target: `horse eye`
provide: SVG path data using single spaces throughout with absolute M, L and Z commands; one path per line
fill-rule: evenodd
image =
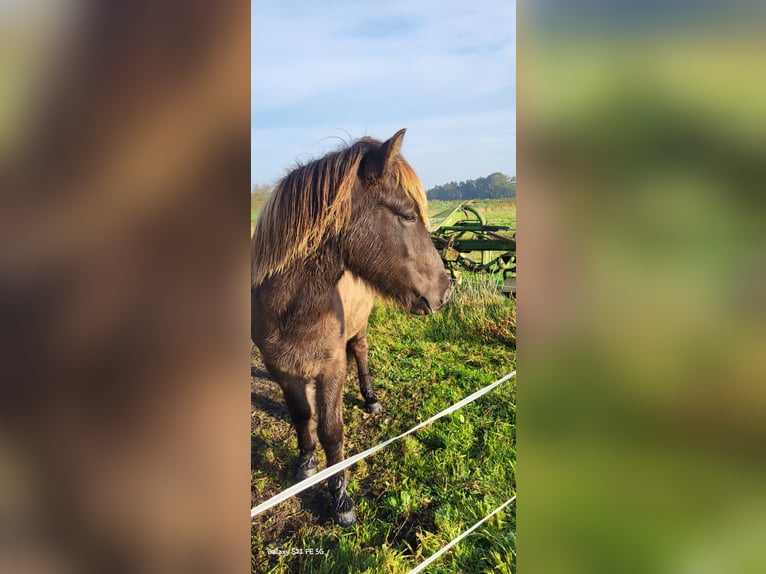
M 413 214 L 399 214 L 399 217 L 403 220 L 409 223 L 413 223 L 417 220 L 417 216 Z

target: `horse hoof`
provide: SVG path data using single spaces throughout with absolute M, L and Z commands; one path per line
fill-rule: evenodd
M 365 406 L 367 412 L 371 414 L 380 414 L 382 411 L 382 406 L 380 402 L 379 401 L 375 401 L 375 402 L 370 403 Z
M 337 525 L 341 527 L 346 528 L 352 525 L 356 522 L 356 512 L 353 506 L 349 511 L 343 512 L 339 512 L 334 514 L 334 520 Z
M 335 494 L 333 496 L 333 504 L 332 508 L 333 512 L 333 517 L 336 524 L 344 528 L 356 523 L 356 516 L 355 505 L 352 499 L 344 492 L 341 495 Z

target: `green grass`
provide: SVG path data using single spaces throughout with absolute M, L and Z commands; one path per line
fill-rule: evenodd
M 516 199 L 511 199 L 476 200 L 472 204 L 484 217 L 488 224 L 509 226 L 515 228 L 516 226 Z M 458 200 L 450 201 L 433 200 L 428 202 L 429 212 L 429 217 L 432 217 L 446 210 L 455 208 L 462 202 Z
M 252 539 L 254 571 L 281 572 L 407 572 L 515 493 L 515 378 L 470 404 L 351 467 L 349 493 L 357 504 L 358 522 L 347 530 L 334 526 L 328 515 L 329 496 L 322 484 L 301 500 L 293 499 L 261 515 L 254 524 Z M 515 369 L 515 305 L 487 283 L 466 281 L 457 287 L 450 303 L 442 313 L 426 317 L 414 317 L 396 307 L 377 302 L 369 321 L 370 367 L 385 412 L 374 417 L 364 412 L 354 369 L 350 369 L 344 397 L 344 413 L 347 454 L 360 452 L 411 427 Z M 459 544 L 428 569 L 430 573 L 463 572 L 515 572 L 515 505 L 511 505 Z M 275 436 L 274 425 L 265 420 L 253 430 L 255 453 L 252 485 L 257 493 L 287 487 L 297 457 L 295 435 Z M 286 551 L 282 556 L 268 553 L 268 549 Z M 269 495 L 255 494 L 258 503 Z

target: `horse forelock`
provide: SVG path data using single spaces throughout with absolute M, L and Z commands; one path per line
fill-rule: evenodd
M 350 221 L 352 208 L 351 196 L 358 179 L 359 168 L 365 153 L 382 143 L 366 136 L 345 148 L 295 168 L 281 180 L 263 207 L 257 222 L 251 245 L 251 281 L 256 286 L 270 276 L 281 272 L 291 264 L 314 254 L 323 242 L 337 235 Z M 418 177 L 412 167 L 398 154 L 391 162 L 389 175 L 395 185 L 401 187 L 413 200 L 422 219 L 428 225 L 426 194 Z

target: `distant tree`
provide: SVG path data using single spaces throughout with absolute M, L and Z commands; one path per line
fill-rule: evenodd
M 259 194 L 266 195 L 270 194 L 272 190 L 272 186 L 268 184 L 253 184 L 251 191 L 251 195 L 257 195 Z
M 268 184 L 253 184 L 251 191 L 251 212 L 258 212 L 272 191 L 272 187 Z
M 436 186 L 426 192 L 429 199 L 452 200 L 486 199 L 511 198 L 516 196 L 516 176 L 510 177 L 498 171 L 488 176 L 473 180 L 461 181 L 460 183 L 452 182 Z

